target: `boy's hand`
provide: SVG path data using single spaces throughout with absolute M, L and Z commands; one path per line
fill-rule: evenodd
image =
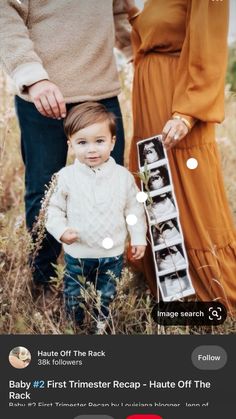
M 65 244 L 69 245 L 79 240 L 79 236 L 77 231 L 74 229 L 68 228 L 63 234 L 60 238 L 61 242 L 65 243 Z
M 59 88 L 55 84 L 48 80 L 41 80 L 28 87 L 28 93 L 37 109 L 43 116 L 60 119 L 66 117 L 66 107 L 64 98 Z
M 138 260 L 136 259 L 141 259 L 144 255 L 146 248 L 146 246 L 144 245 L 135 245 L 131 247 L 132 257 L 133 259 Z

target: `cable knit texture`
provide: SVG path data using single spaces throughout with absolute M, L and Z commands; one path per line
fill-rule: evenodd
M 24 99 L 30 101 L 26 87 L 40 80 L 48 79 L 56 84 L 61 91 L 67 103 L 89 100 L 96 100 L 116 96 L 119 92 L 119 84 L 113 48 L 115 44 L 129 60 L 131 59 L 130 30 L 123 4 L 123 0 L 46 0 L 24 0 L 20 2 L 13 0 L 2 0 L 0 18 L 0 51 L 1 63 L 9 75 L 13 78 L 20 96 Z
M 73 228 L 77 230 L 79 235 L 79 241 L 70 245 L 63 244 L 65 252 L 74 257 L 79 258 L 93 258 L 117 256 L 123 253 L 128 231 L 131 239 L 131 245 L 146 245 L 146 224 L 143 204 L 137 201 L 136 196 L 138 189 L 131 173 L 125 168 L 115 163 L 114 159 L 110 156 L 109 160 L 98 168 L 93 169 L 75 159 L 75 163 L 64 168 L 58 172 L 56 186 L 51 197 L 47 213 L 46 228 L 58 241 L 67 228 Z M 137 223 L 133 226 L 127 225 L 125 217 L 130 214 L 134 214 L 137 218 Z M 105 238 L 111 238 L 114 244 L 112 248 L 108 250 L 103 247 L 102 243 Z

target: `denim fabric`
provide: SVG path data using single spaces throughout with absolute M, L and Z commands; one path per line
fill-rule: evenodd
M 116 283 L 120 278 L 123 265 L 123 255 L 114 257 L 91 259 L 76 259 L 65 253 L 66 269 L 64 279 L 64 294 L 67 313 L 70 314 L 76 323 L 81 324 L 84 318 L 84 311 L 80 304 L 83 303 L 83 298 L 81 295 L 81 289 L 86 287 L 86 282 L 90 282 L 95 285 L 95 289 L 101 293 L 101 316 L 108 317 L 109 313 L 109 306 L 116 294 Z M 95 315 L 99 317 L 99 311 L 94 310 Z
M 27 227 L 30 231 L 40 209 L 42 199 L 44 195 L 45 187 L 49 182 L 53 174 L 65 166 L 67 155 L 67 141 L 64 132 L 63 125 L 63 121 L 45 117 L 41 115 L 33 104 L 22 99 L 16 96 L 15 101 L 16 109 L 21 132 L 21 148 L 22 156 L 25 166 L 25 199 L 26 221 Z M 33 263 L 33 278 L 36 283 L 47 284 L 51 276 L 56 275 L 51 263 L 55 264 L 61 250 L 61 245 L 48 233 L 47 233 L 40 250 Z M 118 164 L 123 164 L 124 142 L 124 135 L 122 119 L 119 103 L 117 97 L 98 101 L 106 106 L 108 110 L 113 112 L 117 118 L 117 140 L 112 155 Z M 66 105 L 68 110 L 78 103 Z

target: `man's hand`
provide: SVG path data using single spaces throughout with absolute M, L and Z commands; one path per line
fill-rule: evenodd
M 77 231 L 74 229 L 68 228 L 63 234 L 60 238 L 61 242 L 65 243 L 65 244 L 69 245 L 79 240 L 79 236 Z
M 37 82 L 32 85 L 28 87 L 28 92 L 30 97 L 35 105 L 37 109 L 42 115 L 56 119 L 60 119 L 66 117 L 66 107 L 64 98 L 60 90 L 55 84 L 50 81 L 46 80 L 41 81 Z
M 137 259 L 141 259 L 144 255 L 146 248 L 146 246 L 144 245 L 135 245 L 131 247 L 132 259 L 137 260 Z

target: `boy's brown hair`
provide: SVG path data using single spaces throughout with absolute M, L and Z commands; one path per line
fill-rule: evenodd
M 116 118 L 113 113 L 108 111 L 106 107 L 100 103 L 96 102 L 85 102 L 72 108 L 69 112 L 67 116 L 64 121 L 64 127 L 65 133 L 68 139 L 75 133 L 80 130 L 98 122 L 102 122 L 106 120 L 108 121 L 109 128 L 112 136 L 116 136 Z

